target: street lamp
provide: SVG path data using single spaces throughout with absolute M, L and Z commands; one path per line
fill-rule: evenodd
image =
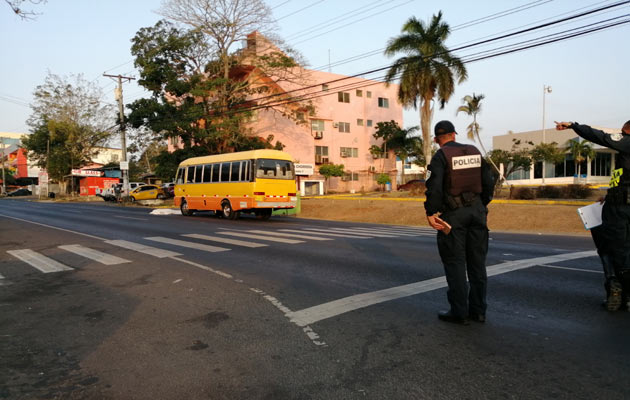
M 551 86 L 543 85 L 543 102 L 542 125 L 542 143 L 546 143 L 546 139 L 545 118 L 545 104 L 546 94 L 548 93 L 552 93 L 552 89 Z M 545 166 L 546 162 L 543 158 L 542 163 L 542 181 L 543 185 L 545 184 L 545 180 L 546 170 Z

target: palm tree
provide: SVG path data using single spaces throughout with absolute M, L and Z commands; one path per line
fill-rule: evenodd
M 450 32 L 449 25 L 442 21 L 442 11 L 434 15 L 428 24 L 411 17 L 402 27 L 402 34 L 389 40 L 384 55 L 393 56 L 398 53 L 406 54 L 395 61 L 388 71 L 385 79 L 388 84 L 398 77 L 399 81 L 398 99 L 404 106 L 418 108 L 420 102 L 420 116 L 423 139 L 423 152 L 428 166 L 431 159 L 431 122 L 433 110 L 432 103 L 436 95 L 442 109 L 455 90 L 455 80 L 461 84 L 467 77 L 467 72 L 462 60 L 450 54 L 445 42 Z
M 590 143 L 586 141 L 580 141 L 578 137 L 577 139 L 572 139 L 567 142 L 567 147 L 573 157 L 577 172 L 577 178 L 579 182 L 581 173 L 580 168 L 580 163 L 590 158 L 595 157 L 595 152 L 592 147 Z

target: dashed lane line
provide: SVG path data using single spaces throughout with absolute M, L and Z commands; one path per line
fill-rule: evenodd
M 410 296 L 442 288 L 447 286 L 446 279 L 444 276 L 437 278 L 372 292 L 351 296 L 286 314 L 289 319 L 298 326 L 304 327 L 319 321 L 362 308 L 388 301 Z M 585 252 L 568 253 L 501 263 L 487 268 L 487 275 L 492 276 L 547 263 L 552 263 L 594 256 L 598 253 L 594 251 L 583 251 Z
M 67 245 L 57 246 L 61 249 L 81 256 L 87 258 L 91 259 L 99 263 L 106 265 L 114 265 L 131 262 L 131 261 L 112 255 L 95 250 L 90 248 L 76 244 L 74 245 Z
M 8 253 L 44 273 L 50 273 L 73 270 L 74 269 L 55 260 L 38 253 L 30 249 L 21 249 L 19 250 L 9 250 Z

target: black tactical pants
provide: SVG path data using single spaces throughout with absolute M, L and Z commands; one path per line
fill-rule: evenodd
M 607 201 L 603 206 L 601 232 L 602 230 L 602 251 L 606 254 L 610 256 L 615 274 L 623 287 L 624 295 L 627 298 L 630 294 L 630 205 L 618 204 L 613 204 Z
M 485 266 L 488 245 L 487 210 L 480 199 L 476 199 L 470 206 L 465 206 L 443 213 L 441 218 L 450 224 L 453 230 L 447 235 L 438 231 L 437 241 L 439 253 L 443 263 L 448 286 L 447 296 L 451 307 L 451 314 L 460 317 L 466 317 L 471 313 L 485 315 L 487 305 L 486 304 L 487 275 Z M 470 282 L 470 290 L 467 283 Z
M 590 229 L 590 231 L 595 245 L 602 264 L 605 279 L 604 284 L 607 298 L 610 293 L 610 288 L 611 282 L 617 280 L 611 255 L 609 253 L 610 249 L 607 249 L 606 242 L 605 232 L 602 225 Z

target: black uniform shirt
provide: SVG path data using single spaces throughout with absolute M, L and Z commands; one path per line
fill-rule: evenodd
M 623 168 L 624 172 L 621 178 L 621 182 L 630 183 L 630 135 L 622 133 L 609 134 L 586 125 L 581 125 L 577 123 L 574 123 L 569 127 L 573 130 L 581 137 L 592 142 L 605 147 L 619 151 L 619 157 L 620 165 L 617 165 L 616 168 Z
M 430 172 L 429 178 L 426 182 L 426 193 L 425 209 L 428 216 L 433 215 L 438 212 L 442 212 L 446 211 L 445 194 L 446 194 L 444 186 L 445 185 L 446 169 L 448 168 L 445 156 L 441 149 L 436 152 L 428 168 Z M 480 194 L 483 204 L 487 205 L 492 199 L 495 181 L 490 168 L 486 161 L 482 158 L 481 174 L 482 178 L 482 193 Z M 465 146 L 465 145 L 452 141 L 443 145 L 445 146 Z

